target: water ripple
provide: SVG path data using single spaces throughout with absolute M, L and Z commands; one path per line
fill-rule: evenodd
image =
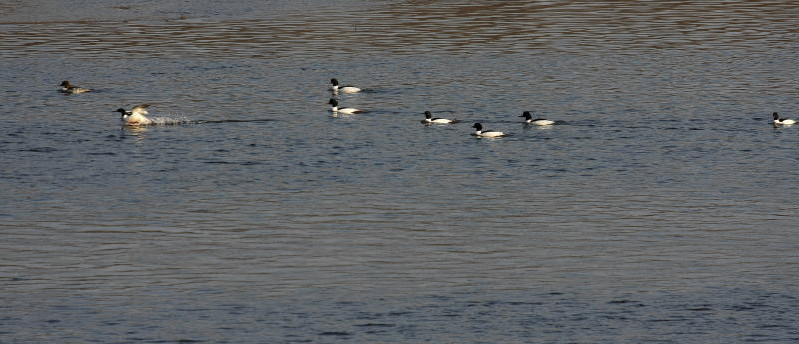
M 315 11 L 275 18 L 236 20 L 214 20 L 166 19 L 158 21 L 3 22 L 0 27 L 4 33 L 0 45 L 0 56 L 28 56 L 47 53 L 86 58 L 202 56 L 207 57 L 285 57 L 302 55 L 355 54 L 390 52 L 397 54 L 436 52 L 460 53 L 474 51 L 509 53 L 537 50 L 581 51 L 604 50 L 632 53 L 654 49 L 709 49 L 794 44 L 793 38 L 799 33 L 799 5 L 789 1 L 763 1 L 745 2 L 713 1 L 697 3 L 675 2 L 585 2 L 573 1 L 550 3 L 516 1 L 477 5 L 466 2 L 435 2 L 424 4 L 410 1 L 399 4 L 374 7 L 357 12 Z

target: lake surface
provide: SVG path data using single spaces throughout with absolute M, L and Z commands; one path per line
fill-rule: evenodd
M 416 343 L 799 343 L 799 187 L 799 127 L 773 127 L 771 112 L 798 118 L 799 5 L 792 1 L 319 1 L 213 2 L 87 1 L 0 4 L 0 110 L 0 343 Z M 365 93 L 338 96 L 342 104 L 369 110 L 356 116 L 332 116 L 327 105 L 330 77 L 365 88 Z M 149 102 L 151 115 L 184 123 L 123 129 L 115 109 Z M 548 128 L 525 127 L 518 116 L 524 111 L 564 122 Z M 512 134 L 496 140 L 470 137 L 473 122 Z M 422 126 L 425 110 L 464 122 L 448 126 Z M 96 91 L 68 97 L 56 91 L 62 79 Z

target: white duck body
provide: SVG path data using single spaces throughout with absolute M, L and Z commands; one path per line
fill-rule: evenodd
M 152 124 L 152 120 L 151 120 L 142 114 L 138 113 L 133 113 L 135 114 L 128 115 L 124 120 L 126 125 L 148 125 Z
M 353 114 L 362 113 L 363 111 L 359 109 L 347 107 L 339 108 L 338 105 L 338 101 L 334 99 L 330 99 L 329 103 L 331 106 L 331 110 L 334 114 L 338 113 L 345 114 Z
M 346 85 L 339 85 L 339 83 L 337 79 L 334 78 L 330 80 L 332 85 L 331 90 L 335 93 L 356 93 L 361 91 L 363 90 L 359 88 L 354 86 Z
M 781 118 L 777 112 L 773 112 L 773 123 L 776 125 L 792 125 L 796 124 L 796 120 L 787 118 Z
M 529 124 L 541 126 L 546 126 L 555 124 L 555 121 L 550 120 L 542 118 L 539 118 L 533 119 L 531 114 L 527 111 L 524 111 L 522 115 L 518 116 L 520 117 L 524 117 L 525 119 L 525 124 Z
M 459 121 L 454 119 L 437 118 L 433 118 L 431 112 L 429 111 L 425 111 L 425 118 L 422 123 L 429 124 L 451 124 L 456 123 Z
M 500 131 L 487 130 L 483 130 L 483 126 L 479 123 L 475 123 L 473 127 L 475 130 L 472 135 L 477 137 L 486 138 L 494 138 L 504 136 L 506 134 Z
M 150 106 L 147 104 L 142 104 L 132 108 L 129 112 L 121 108 L 116 111 L 122 113 L 121 119 L 125 125 L 149 125 L 153 123 L 153 121 L 145 116 L 149 112 L 145 109 Z

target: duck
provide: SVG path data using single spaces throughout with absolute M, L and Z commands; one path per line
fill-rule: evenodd
M 472 127 L 476 129 L 475 130 L 472 135 L 475 136 L 483 138 L 483 137 L 488 138 L 492 138 L 499 137 L 507 135 L 506 134 L 500 131 L 487 130 L 483 130 L 483 127 L 481 123 L 475 123 Z
M 130 111 L 120 108 L 114 111 L 121 113 L 121 119 L 124 125 L 129 125 L 133 126 L 140 125 L 148 125 L 153 123 L 153 121 L 145 116 L 149 113 L 146 109 L 151 105 L 148 104 L 143 104 L 133 107 Z
M 339 83 L 337 79 L 332 77 L 331 82 L 332 86 L 331 88 L 334 93 L 339 93 L 337 92 L 346 93 L 356 93 L 362 91 L 362 89 L 354 86 L 348 85 L 339 85 Z
M 781 118 L 777 112 L 773 112 L 773 123 L 776 125 L 794 125 L 796 122 L 796 120 L 787 118 Z
M 531 113 L 528 111 L 524 111 L 522 115 L 518 116 L 520 117 L 524 117 L 525 119 L 524 123 L 529 124 L 541 126 L 546 126 L 555 124 L 555 121 L 550 120 L 542 118 L 539 118 L 533 119 Z
M 434 118 L 432 118 L 432 115 L 430 111 L 424 111 L 425 119 L 421 121 L 423 122 L 421 123 L 428 124 L 452 124 L 457 123 L 460 121 L 456 119 Z
M 79 87 L 71 84 L 69 81 L 65 80 L 58 86 L 62 87 L 60 91 L 64 93 L 71 94 L 78 94 L 92 91 L 91 89 Z
M 347 107 L 340 108 L 338 107 L 339 103 L 336 99 L 330 99 L 329 103 L 331 106 L 331 110 L 335 115 L 335 113 L 350 114 L 355 114 L 362 113 L 363 111 L 359 109 Z

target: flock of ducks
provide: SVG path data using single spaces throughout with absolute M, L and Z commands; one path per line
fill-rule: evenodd
M 349 94 L 361 92 L 364 89 L 350 85 L 341 85 L 337 79 L 333 78 L 331 81 L 331 90 L 334 96 L 341 94 Z M 471 135 L 482 138 L 493 138 L 506 136 L 505 132 L 484 129 L 481 123 L 476 123 L 472 126 L 475 130 Z M 354 114 L 363 113 L 364 111 L 356 108 L 346 107 L 339 107 L 339 102 L 336 98 L 331 98 L 328 103 L 331 107 L 330 111 L 335 115 L 340 114 Z M 442 124 L 442 125 L 459 123 L 461 121 L 457 119 L 437 118 L 432 117 L 431 111 L 424 111 L 425 118 L 421 122 L 427 125 Z M 518 117 L 525 117 L 524 123 L 527 124 L 541 126 L 550 126 L 556 124 L 555 121 L 542 118 L 534 118 L 528 110 Z
M 549 119 L 541 118 L 534 118 L 532 114 L 528 111 L 524 111 L 519 117 L 524 117 L 524 124 L 546 127 L 557 124 L 557 122 Z M 475 130 L 471 135 L 483 138 L 493 138 L 506 136 L 505 132 L 484 129 L 482 123 L 476 123 L 472 126 Z M 344 86 L 340 84 L 336 77 L 331 80 L 331 90 L 335 96 L 341 93 L 357 93 L 362 91 L 362 89 L 354 86 L 348 85 Z M 331 106 L 331 111 L 335 114 L 354 114 L 363 113 L 364 111 L 359 109 L 347 107 L 339 107 L 339 100 L 331 98 L 329 102 Z M 456 119 L 436 118 L 432 117 L 431 111 L 424 111 L 425 118 L 421 122 L 427 125 L 442 124 L 442 125 L 458 123 L 461 121 Z M 796 123 L 796 120 L 782 117 L 776 112 L 773 112 L 773 124 L 790 126 Z
M 114 111 L 121 114 L 121 120 L 124 125 L 137 126 L 154 124 L 154 121 L 147 117 L 149 104 L 141 104 L 129 110 L 121 108 Z M 331 90 L 334 97 L 340 94 L 351 94 L 363 91 L 361 88 L 350 85 L 341 85 L 336 78 L 331 78 Z M 475 129 L 472 135 L 481 138 L 494 138 L 506 136 L 505 132 L 484 129 L 481 123 L 476 123 L 471 127 Z M 334 115 L 341 114 L 349 115 L 363 113 L 364 111 L 356 108 L 346 107 L 339 107 L 339 102 L 336 98 L 331 98 L 328 103 L 331 107 L 331 111 Z M 556 124 L 556 121 L 542 118 L 533 118 L 532 114 L 528 111 L 524 111 L 519 117 L 523 117 L 525 124 L 540 126 L 551 126 Z M 429 110 L 424 112 L 425 118 L 421 122 L 427 125 L 445 125 L 458 123 L 462 121 L 456 119 L 434 118 Z M 79 94 L 92 91 L 92 89 L 79 87 L 71 84 L 69 81 L 64 81 L 58 86 L 61 86 L 61 92 L 68 94 Z M 796 124 L 796 120 L 788 118 L 781 117 L 777 112 L 773 112 L 773 124 L 790 126 Z

